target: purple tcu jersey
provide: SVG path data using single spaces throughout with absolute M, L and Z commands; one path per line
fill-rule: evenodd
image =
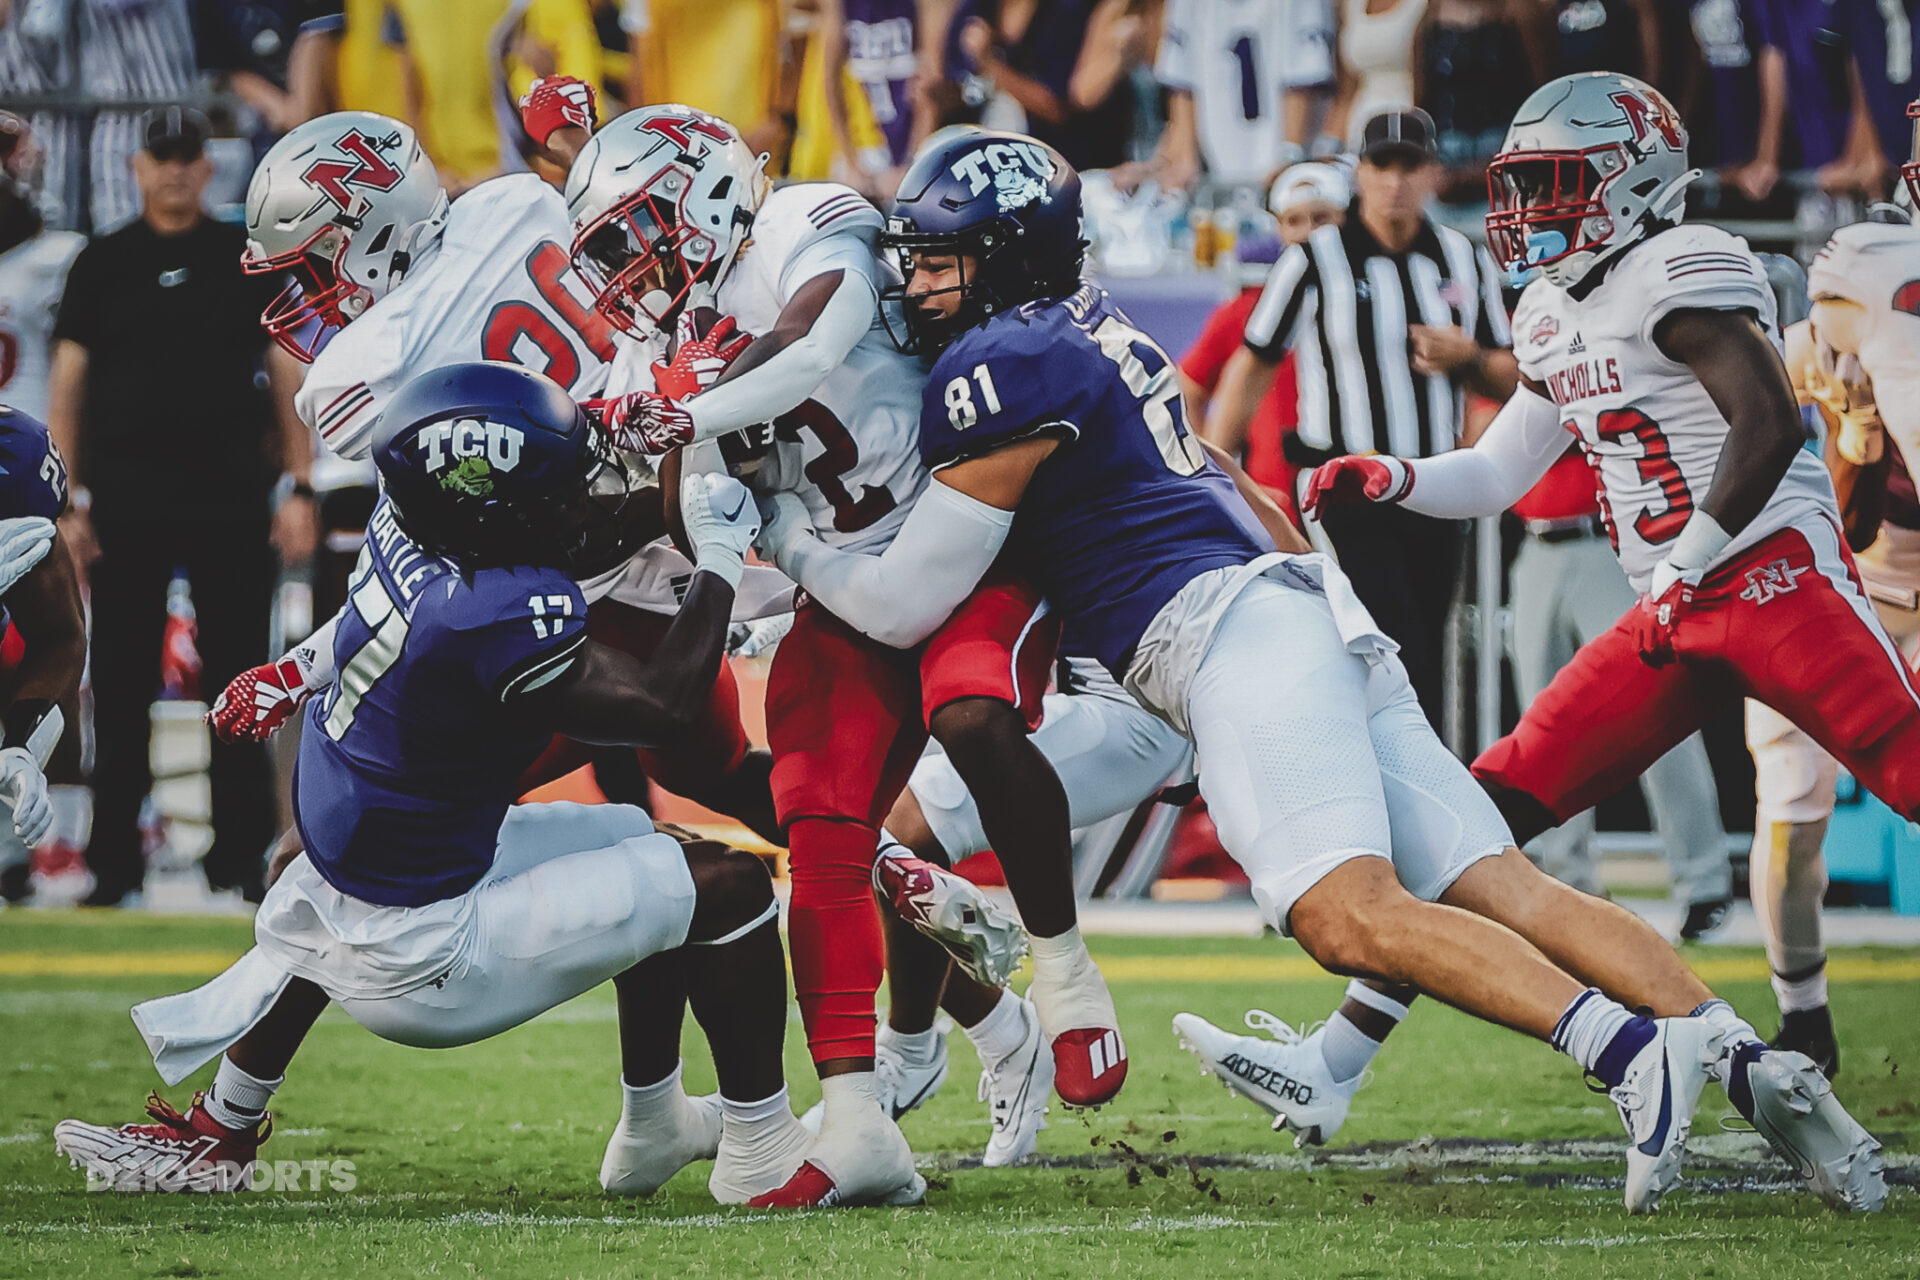
M 1207 455 L 1187 425 L 1173 361 L 1129 321 L 1103 291 L 1087 284 L 1068 298 L 1029 304 L 964 333 L 939 357 L 925 387 L 921 434 L 922 456 L 934 471 L 1029 436 L 1060 429 L 1069 437 L 1038 467 L 1016 515 L 1009 546 L 1063 617 L 1062 653 L 1095 657 L 1119 677 L 1152 618 L 1189 580 L 1214 568 L 1245 563 L 1274 547 L 1230 479 Z
M 0 519 L 36 516 L 55 519 L 63 512 L 67 501 L 67 473 L 65 464 L 45 425 L 29 415 L 0 404 Z
M 556 568 L 489 568 L 467 574 L 411 544 L 383 501 L 369 522 L 368 541 L 335 636 L 336 681 L 309 709 L 294 780 L 295 815 L 307 855 L 328 883 L 345 893 L 379 905 L 416 906 L 462 894 L 481 878 L 493 862 L 498 831 L 516 794 L 516 781 L 550 740 L 551 732 L 520 716 L 513 699 L 554 679 L 579 657 L 585 642 L 585 601 L 577 585 Z

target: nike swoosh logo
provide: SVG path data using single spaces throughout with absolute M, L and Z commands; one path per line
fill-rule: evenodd
M 1662 1076 L 1662 1090 L 1659 1113 L 1655 1126 L 1649 1138 L 1641 1143 L 1638 1148 L 1645 1155 L 1658 1156 L 1663 1146 L 1672 1118 L 1672 1064 L 1669 1058 Z M 1666 1048 L 1663 1044 L 1663 1058 Z
M 732 510 L 725 513 L 723 518 L 729 522 L 736 520 L 742 511 L 747 500 L 747 495 L 743 494 Z

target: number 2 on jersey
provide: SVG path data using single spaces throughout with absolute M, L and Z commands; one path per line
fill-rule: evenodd
M 1204 450 L 1187 426 L 1173 361 L 1149 336 L 1109 314 L 1093 331 L 1092 336 L 1103 353 L 1119 367 L 1120 377 L 1131 393 L 1142 400 L 1141 413 L 1167 467 L 1177 475 L 1194 475 L 1205 467 L 1206 457 Z M 1136 349 L 1143 346 L 1159 360 L 1160 368 L 1150 372 Z
M 1648 544 L 1659 545 L 1676 537 L 1693 512 L 1694 501 L 1680 468 L 1673 458 L 1669 442 L 1657 423 L 1636 408 L 1606 410 L 1598 415 L 1594 429 L 1601 439 L 1616 443 L 1629 439 L 1639 441 L 1643 452 L 1636 465 L 1640 479 L 1659 486 L 1666 504 L 1664 509 L 1643 508 L 1633 519 L 1634 531 Z

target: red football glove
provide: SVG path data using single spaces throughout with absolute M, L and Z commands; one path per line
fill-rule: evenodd
M 527 94 L 520 98 L 518 104 L 524 129 L 533 141 L 544 147 L 554 132 L 561 128 L 571 126 L 593 131 L 596 118 L 596 94 L 589 83 L 570 76 L 554 75 L 535 80 Z
M 1323 504 L 1361 501 L 1396 502 L 1404 498 L 1412 486 L 1412 470 L 1396 457 L 1347 455 L 1323 464 L 1310 473 L 1301 504 L 1304 515 L 1318 520 Z
M 658 455 L 691 442 L 694 436 L 694 425 L 691 415 L 673 398 L 649 390 L 613 398 L 605 402 L 601 415 L 602 427 L 615 447 L 625 452 Z
M 1663 563 L 1655 568 L 1649 594 L 1641 597 L 1631 617 L 1630 623 L 1642 661 L 1652 668 L 1660 668 L 1677 659 L 1674 640 L 1678 623 L 1692 604 L 1697 586 L 1703 574 L 1698 571 L 1682 574 Z
M 266 742 L 290 718 L 314 691 L 306 685 L 299 664 L 291 657 L 245 671 L 226 686 L 205 718 L 217 738 L 225 743 Z
M 705 336 L 696 336 L 691 311 L 682 312 L 677 328 L 677 345 L 671 363 L 655 362 L 652 367 L 657 391 L 676 400 L 686 399 L 711 386 L 753 341 L 752 335 L 740 332 L 733 318 L 724 316 L 717 320 Z

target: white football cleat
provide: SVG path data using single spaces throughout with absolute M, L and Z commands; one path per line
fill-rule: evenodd
M 887 845 L 873 864 L 873 883 L 880 896 L 904 920 L 945 949 L 967 974 L 986 986 L 1005 987 L 1028 949 L 1027 934 L 1017 921 L 993 903 L 976 885 L 952 872 L 912 855 L 903 845 Z
M 746 1123 L 727 1118 L 708 1186 L 718 1203 L 746 1205 L 757 1197 L 780 1188 L 790 1181 L 802 1165 L 814 1140 L 814 1134 L 793 1116 L 789 1108 L 783 1108 L 784 1114 L 769 1121 Z
M 724 1120 L 718 1093 L 694 1097 L 682 1095 L 678 1098 L 673 1128 L 634 1136 L 623 1123 L 617 1125 L 605 1151 L 599 1183 L 608 1194 L 639 1196 L 649 1195 L 690 1163 L 715 1158 L 721 1141 Z
M 1759 1131 L 1809 1188 L 1827 1204 L 1842 1211 L 1875 1212 L 1884 1207 L 1886 1190 L 1880 1144 L 1843 1107 L 1816 1063 L 1805 1054 L 1771 1049 L 1757 1040 L 1744 1043 L 1729 1053 L 1727 1093 L 1737 1110 Z
M 117 1192 L 226 1193 L 249 1190 L 259 1145 L 271 1134 L 271 1119 L 266 1117 L 248 1130 L 229 1130 L 209 1116 L 200 1093 L 184 1116 L 156 1093 L 149 1093 L 146 1110 L 154 1123 L 108 1127 L 71 1119 L 61 1120 L 54 1128 L 55 1148 L 75 1167 L 86 1167 L 89 1187 L 103 1187 Z
M 944 1018 L 936 1027 L 936 1054 L 925 1062 L 913 1061 L 903 1054 L 892 1037 L 891 1028 L 883 1023 L 876 1034 L 875 1071 L 876 1094 L 881 1105 L 896 1121 L 929 1101 L 945 1083 L 949 1072 L 946 1024 Z M 824 1117 L 824 1100 L 810 1108 L 800 1120 L 810 1132 L 818 1133 Z
M 1656 1019 L 1654 1036 L 1630 1062 L 1620 1083 L 1606 1091 L 1619 1110 L 1631 1144 L 1627 1152 L 1625 1203 L 1631 1213 L 1653 1212 L 1664 1194 L 1680 1182 L 1685 1147 L 1698 1097 L 1722 1051 L 1723 1033 L 1703 1018 L 1691 1017 Z
M 866 1205 L 902 1206 L 918 1204 L 925 1198 L 926 1181 L 915 1169 L 911 1150 L 896 1123 L 875 1105 L 870 1104 L 837 1116 L 830 1114 L 807 1150 L 805 1159 L 787 1182 L 748 1201 L 753 1207 L 830 1207 Z
M 1182 1046 L 1200 1060 L 1202 1073 L 1216 1076 L 1230 1092 L 1252 1101 L 1274 1117 L 1272 1128 L 1293 1132 L 1296 1148 L 1325 1143 L 1344 1125 L 1353 1096 L 1371 1076 L 1365 1071 L 1345 1083 L 1333 1080 L 1320 1045 L 1321 1028 L 1303 1034 L 1264 1010 L 1249 1010 L 1243 1018 L 1249 1028 L 1267 1033 L 1270 1038 L 1227 1032 L 1195 1014 L 1181 1012 L 1173 1018 L 1173 1029 Z
M 988 1102 L 993 1130 L 982 1161 L 985 1167 L 1001 1167 L 1019 1164 L 1035 1151 L 1038 1132 L 1045 1127 L 1046 1105 L 1054 1084 L 1055 1063 L 1032 1003 L 1009 995 L 1018 1002 L 1026 1033 L 1019 1047 L 991 1066 L 983 1066 L 979 1084 L 979 1100 Z

